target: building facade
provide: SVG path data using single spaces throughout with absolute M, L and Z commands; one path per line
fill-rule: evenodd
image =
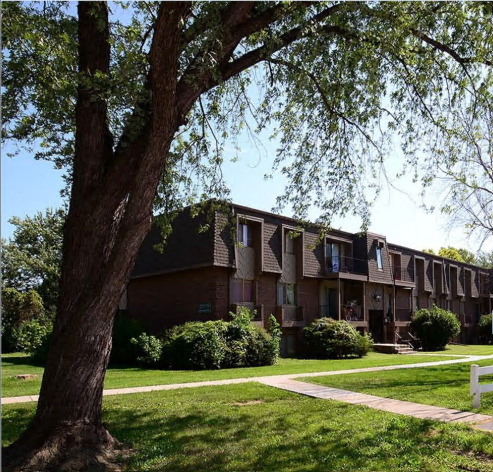
M 121 307 L 133 318 L 139 319 L 151 330 L 158 332 L 174 325 L 197 320 L 225 319 L 241 305 L 256 311 L 255 323 L 266 327 L 270 313 L 276 316 L 283 330 L 282 351 L 286 356 L 295 353 L 300 341 L 303 326 L 322 316 L 347 320 L 360 331 L 370 333 L 376 343 L 392 343 L 407 339 L 411 315 L 418 309 L 435 305 L 456 313 L 461 323 L 460 342 L 473 342 L 480 315 L 490 313 L 493 305 L 493 271 L 447 259 L 386 242 L 385 236 L 369 233 L 359 235 L 335 230 L 322 235 L 319 227 L 300 227 L 295 220 L 237 205 L 231 205 L 229 215 L 216 211 L 212 217 L 199 216 L 192 218 L 187 208 L 173 221 L 173 231 L 162 254 L 153 248 L 161 241 L 159 229 L 154 227 L 143 244 Z

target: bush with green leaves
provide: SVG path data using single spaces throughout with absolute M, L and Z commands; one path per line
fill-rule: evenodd
M 163 347 L 163 341 L 157 337 L 152 335 L 148 335 L 145 333 L 141 333 L 138 337 L 130 339 L 130 343 L 134 346 L 137 353 L 136 362 L 141 365 L 151 367 L 159 367 L 162 361 Z
M 34 290 L 30 290 L 25 292 L 21 292 L 13 288 L 7 287 L 2 287 L 2 306 L 2 348 L 3 352 L 12 352 L 24 349 L 19 343 L 18 335 L 24 331 L 18 331 L 23 324 L 37 319 L 49 321 L 45 314 L 42 300 L 39 294 Z
M 445 310 L 433 305 L 431 308 L 421 309 L 415 312 L 412 318 L 410 326 L 412 332 L 420 341 L 423 350 L 435 351 L 438 350 L 444 350 L 447 344 L 456 336 L 460 333 L 460 323 L 455 314 L 449 311 Z
M 305 349 L 305 355 L 310 358 L 324 359 L 331 358 L 358 357 L 362 357 L 368 353 L 372 347 L 372 339 L 367 335 L 362 335 L 350 324 L 346 321 L 338 321 L 324 317 L 313 321 L 310 325 L 306 326 L 303 330 Z
M 492 319 L 493 315 L 491 314 L 486 314 L 481 316 L 478 324 L 478 330 L 479 342 L 483 344 L 493 344 L 492 323 Z
M 15 330 L 17 341 L 17 349 L 31 355 L 39 349 L 51 335 L 53 328 L 51 321 L 40 319 L 34 319 L 23 323 Z
M 236 314 L 231 314 L 233 320 L 229 322 L 222 321 L 192 322 L 172 328 L 165 344 L 164 356 L 170 368 L 183 369 L 213 369 L 237 367 L 245 367 L 274 364 L 278 360 L 279 352 L 279 333 L 274 330 L 273 336 L 263 329 L 251 323 L 252 315 L 248 309 L 243 308 Z

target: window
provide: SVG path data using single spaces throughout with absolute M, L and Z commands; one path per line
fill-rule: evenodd
M 285 283 L 278 283 L 278 305 L 295 305 L 295 284 Z
M 232 289 L 231 293 L 232 303 L 253 303 L 253 281 L 244 279 L 232 279 L 231 287 Z
M 340 261 L 341 249 L 339 244 L 333 243 L 326 243 L 326 257 L 327 271 L 332 272 L 339 272 L 340 268 Z
M 238 226 L 238 242 L 244 247 L 252 247 L 252 233 L 251 228 L 248 224 L 244 223 L 240 223 Z
M 382 252 L 381 247 L 377 247 L 376 250 L 377 262 L 377 266 L 379 270 L 381 270 L 383 269 L 382 258 Z
M 414 300 L 415 310 L 419 310 L 419 298 L 418 296 L 414 296 Z
M 291 232 L 286 232 L 285 235 L 285 253 L 290 254 L 294 254 L 294 237 L 289 233 Z

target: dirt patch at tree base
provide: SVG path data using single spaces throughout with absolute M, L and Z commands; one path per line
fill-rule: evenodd
M 113 438 L 103 426 L 96 426 L 89 424 L 78 424 L 74 425 L 65 425 L 57 427 L 50 436 L 35 447 L 29 446 L 34 442 L 28 437 L 22 437 L 15 443 L 4 450 L 3 457 L 3 471 L 8 472 L 93 472 L 99 471 L 121 472 L 124 462 L 132 455 L 133 451 L 130 446 L 122 443 Z

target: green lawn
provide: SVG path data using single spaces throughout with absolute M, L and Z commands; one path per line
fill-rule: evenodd
M 194 471 L 235 472 L 315 472 L 338 471 L 380 472 L 394 470 L 404 472 L 434 472 L 469 471 L 484 472 L 493 470 L 493 443 L 491 434 L 477 432 L 464 427 L 414 419 L 332 401 L 309 398 L 254 383 L 219 387 L 209 387 L 104 398 L 104 420 L 111 432 L 121 441 L 132 444 L 136 453 L 126 465 L 125 471 L 182 472 Z M 26 425 L 34 411 L 34 404 L 8 405 L 3 408 L 2 437 L 4 446 L 11 443 Z
M 444 351 L 432 352 L 427 353 L 437 354 L 460 355 L 493 355 L 493 345 L 448 345 Z
M 471 398 L 469 394 L 469 375 L 470 363 L 430 367 L 423 369 L 412 369 L 343 375 L 301 379 L 313 383 L 385 397 L 450 408 L 467 411 L 476 411 L 486 414 L 493 415 L 493 393 L 482 394 L 481 408 L 477 410 L 472 409 Z M 489 383 L 493 382 L 493 376 L 481 376 L 481 382 Z M 476 362 L 482 366 L 493 365 L 493 359 Z
M 107 372 L 105 384 L 106 389 L 202 381 L 246 377 L 318 372 L 404 364 L 428 362 L 436 360 L 444 360 L 448 358 L 441 356 L 437 357 L 416 355 L 411 356 L 371 353 L 362 359 L 321 360 L 281 359 L 277 365 L 252 368 L 230 369 L 207 371 L 181 371 L 149 370 L 132 367 L 110 367 Z M 29 358 L 22 354 L 7 354 L 2 357 L 2 379 L 1 384 L 3 397 L 27 395 L 36 395 L 39 391 L 43 369 L 29 364 Z M 38 379 L 24 380 L 15 379 L 16 374 L 38 374 Z

